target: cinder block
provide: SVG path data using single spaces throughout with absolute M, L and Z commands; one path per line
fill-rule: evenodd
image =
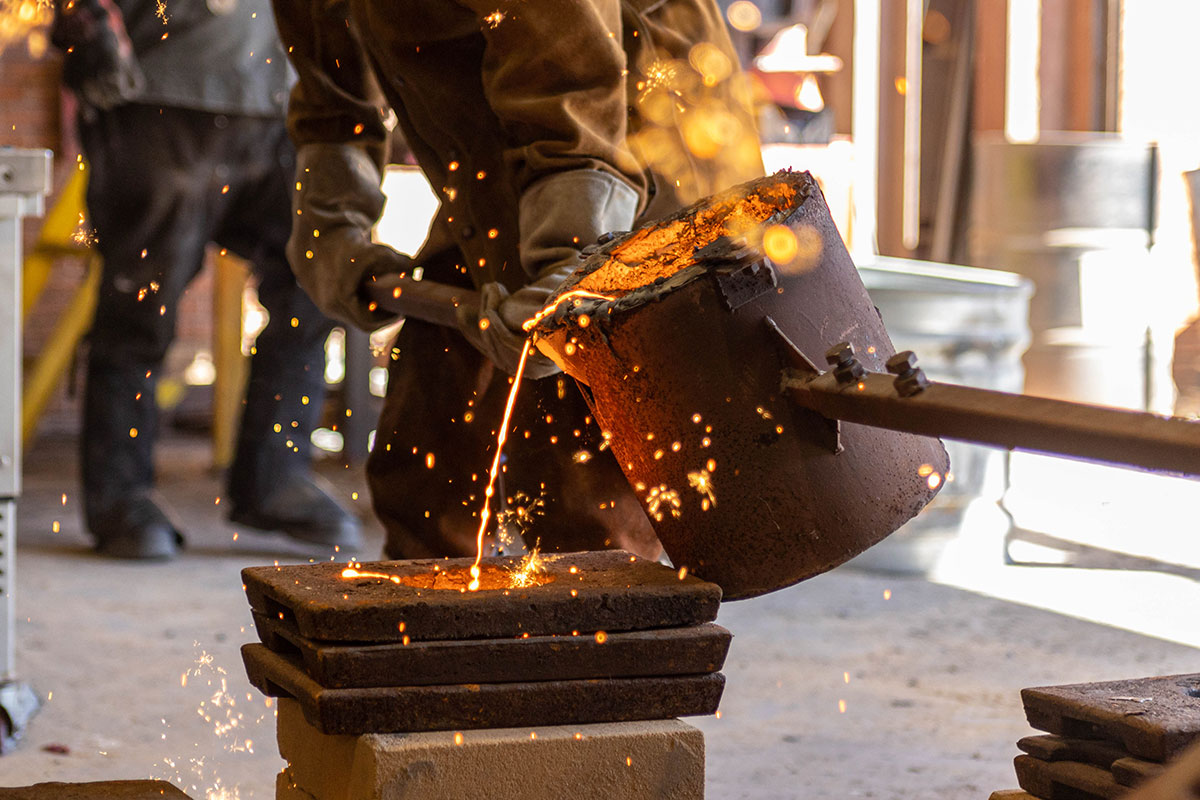
M 284 769 L 277 777 L 275 800 L 319 800 L 311 794 L 303 789 L 296 783 L 288 769 Z
M 298 702 L 281 698 L 278 707 L 278 741 L 281 755 L 288 761 L 288 779 L 317 800 L 390 800 L 415 796 L 427 800 L 557 800 L 567 795 L 576 800 L 701 800 L 704 796 L 704 740 L 700 730 L 676 720 L 403 734 L 324 735 L 306 721 Z M 308 800 L 300 796 L 279 796 L 288 800 Z

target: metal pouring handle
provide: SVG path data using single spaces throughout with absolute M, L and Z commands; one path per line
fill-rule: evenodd
M 926 436 L 948 438 L 995 447 L 1056 455 L 1190 477 L 1200 477 L 1200 422 L 1134 411 L 929 381 L 916 366 L 911 352 L 900 353 L 887 363 L 892 375 L 866 371 L 850 353 L 828 372 L 821 372 L 796 349 L 790 369 L 783 369 L 782 388 L 794 404 L 831 420 L 838 420 Z
M 469 316 L 477 316 L 480 300 L 478 291 L 427 280 L 416 280 L 409 276 L 396 273 L 379 276 L 368 285 L 367 295 L 382 309 L 408 317 L 447 327 L 458 327 L 458 307 L 466 307 Z

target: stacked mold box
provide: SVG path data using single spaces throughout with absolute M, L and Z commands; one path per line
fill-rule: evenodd
M 703 737 L 676 717 L 715 713 L 723 687 L 722 666 L 731 636 L 713 622 L 722 595 L 718 586 L 620 551 L 541 556 L 538 560 L 505 557 L 482 560 L 479 591 L 469 591 L 470 559 L 432 560 L 248 568 L 242 573 L 261 642 L 242 647 L 250 681 L 268 695 L 279 698 L 279 749 L 290 765 L 279 778 L 278 796 L 301 800 L 384 796 L 463 797 L 515 798 L 552 797 L 568 789 L 573 797 L 703 797 Z
M 992 793 L 991 800 L 1022 800 L 1029 797 L 1047 800 L 1109 800 L 1126 796 L 1145 781 L 1165 771 L 1167 764 L 1200 738 L 1200 673 L 1025 689 L 1021 694 L 1029 724 L 1045 734 L 1025 737 L 1017 743 L 1022 753 L 1014 759 L 1019 789 Z

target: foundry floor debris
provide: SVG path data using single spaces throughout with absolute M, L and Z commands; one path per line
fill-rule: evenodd
M 1113 800 L 1126 794 L 1142 782 L 1163 772 L 1167 763 L 1200 738 L 1200 674 L 1175 675 L 1023 689 L 1021 695 L 1029 725 L 1050 735 L 1027 736 L 1017 742 L 1022 753 L 1013 761 L 1021 791 L 994 792 L 991 800 L 1018 800 L 1024 796 L 1048 800 Z
M 986 798 L 995 787 L 1014 786 L 1013 742 L 1029 733 L 1018 694 L 1024 687 L 1196 671 L 1196 649 L 912 578 L 840 569 L 775 594 L 721 606 L 717 622 L 735 634 L 723 670 L 727 678 L 719 717 L 688 718 L 705 735 L 706 795 L 714 800 L 861 798 L 920 800 Z M 15 752 L 0 758 L 0 786 L 25 786 L 45 781 L 97 781 L 150 776 L 172 781 L 196 800 L 270 800 L 283 763 L 276 745 L 276 710 L 246 680 L 238 648 L 255 634 L 238 571 L 253 564 L 303 564 L 306 560 L 287 540 L 241 533 L 222 522 L 222 481 L 207 471 L 208 441 L 168 434 L 160 447 L 159 486 L 187 528 L 190 548 L 176 562 L 148 566 L 100 560 L 90 555 L 80 526 L 73 438 L 45 434 L 27 453 L 24 493 L 18 512 L 17 674 L 47 700 Z M 1118 597 L 1191 620 L 1200 601 L 1200 585 L 1176 576 L 1001 565 L 1013 584 L 1064 583 L 1081 609 Z M 1195 503 L 1159 503 L 1147 510 L 1143 499 L 1134 517 L 1137 537 L 1181 538 L 1176 522 L 1190 519 Z M 361 473 L 324 467 L 344 500 L 367 516 Z M 370 524 L 363 560 L 379 558 L 383 534 Z M 1126 499 L 1115 489 L 1104 488 L 1110 517 Z M 1141 476 L 1139 490 L 1145 498 L 1154 482 Z M 1059 503 L 1065 490 L 1060 478 L 1054 489 Z M 241 720 L 228 731 L 227 713 Z

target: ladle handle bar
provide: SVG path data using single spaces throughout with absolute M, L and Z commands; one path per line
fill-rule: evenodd
M 447 327 L 458 327 L 458 309 L 465 306 L 469 316 L 476 316 L 480 301 L 479 292 L 428 280 L 416 280 L 407 275 L 387 274 L 377 278 L 368 285 L 368 295 L 382 309 L 408 317 Z
M 932 381 L 907 397 L 897 390 L 894 375 L 862 371 L 850 381 L 839 381 L 833 371 L 815 374 L 806 369 L 784 370 L 783 389 L 794 404 L 832 419 L 928 436 L 961 440 L 984 445 L 1058 455 L 1192 477 L 1200 476 L 1200 422 L 1126 410 L 982 389 Z

